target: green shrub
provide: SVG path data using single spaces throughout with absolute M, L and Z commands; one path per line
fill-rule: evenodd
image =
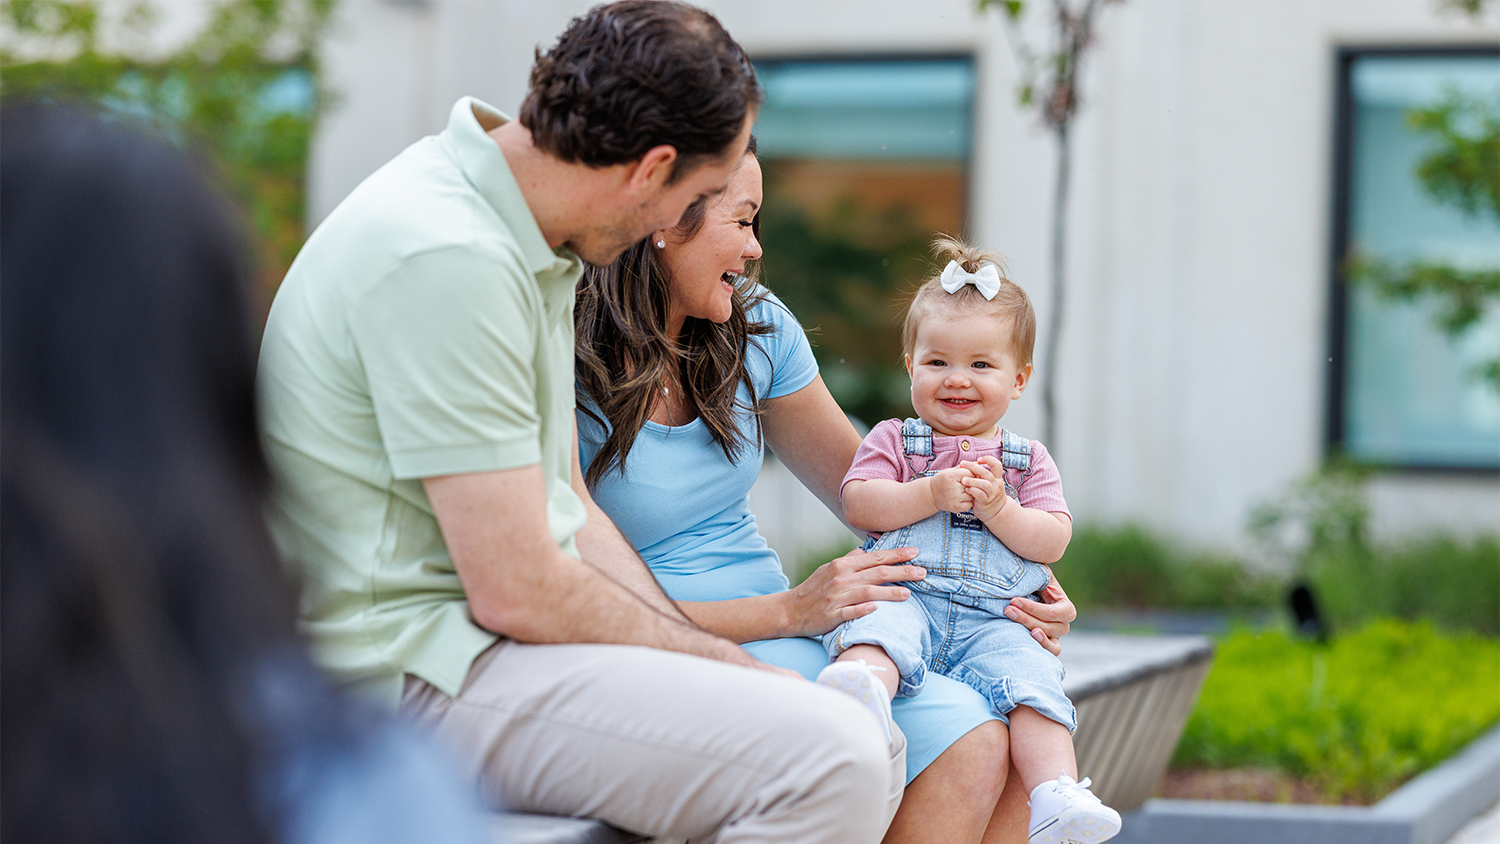
M 1257 506 L 1250 516 L 1250 531 L 1263 553 L 1279 561 L 1311 584 L 1325 618 L 1335 628 L 1348 628 L 1378 617 L 1426 618 L 1445 628 L 1471 630 L 1491 636 L 1500 635 L 1500 538 L 1493 534 L 1466 541 L 1440 535 L 1383 544 L 1372 540 L 1366 487 L 1371 469 L 1335 462 L 1317 473 L 1296 482 L 1276 499 Z
M 1500 538 L 1490 536 L 1464 543 L 1449 537 L 1436 537 L 1385 547 L 1347 545 L 1331 547 L 1309 557 L 1305 568 L 1326 619 L 1337 629 L 1355 626 L 1373 617 L 1427 618 L 1443 628 L 1472 630 L 1492 636 L 1500 635 Z
M 1054 567 L 1070 598 L 1082 608 L 1096 607 L 1171 608 L 1247 608 L 1277 605 L 1282 587 L 1279 581 L 1252 573 L 1241 562 L 1230 557 L 1185 553 L 1137 526 L 1129 525 L 1117 528 L 1080 527 L 1075 532 L 1063 559 Z
M 1330 798 L 1349 794 L 1369 803 L 1419 771 L 1442 761 L 1500 719 L 1500 642 L 1480 635 L 1441 633 L 1429 622 L 1379 621 L 1324 645 L 1291 639 L 1279 632 L 1237 632 L 1219 642 L 1213 666 L 1172 762 L 1179 767 L 1272 767 L 1317 783 Z

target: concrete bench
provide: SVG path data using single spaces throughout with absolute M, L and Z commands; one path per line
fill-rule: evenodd
M 1095 793 L 1107 804 L 1124 813 L 1139 807 L 1151 796 L 1166 769 L 1208 671 L 1213 651 L 1211 640 L 1202 636 L 1146 636 L 1077 632 L 1063 639 L 1064 688 L 1077 708 L 1079 727 L 1073 736 L 1080 775 L 1092 778 Z
M 1080 773 L 1094 780 L 1094 790 L 1106 803 L 1123 812 L 1138 808 L 1151 796 L 1170 759 L 1212 660 L 1212 643 L 1202 636 L 1138 636 L 1077 632 L 1064 639 L 1065 688 L 1078 710 L 1079 726 L 1074 738 Z M 592 820 L 528 815 L 508 815 L 495 818 L 495 844 L 628 844 L 647 840 Z

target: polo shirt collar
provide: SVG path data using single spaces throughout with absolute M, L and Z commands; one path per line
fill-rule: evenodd
M 566 248 L 554 251 L 546 242 L 501 150 L 486 131 L 512 119 L 489 104 L 472 97 L 462 97 L 453 106 L 445 134 L 449 138 L 460 167 L 473 187 L 493 208 L 511 231 L 531 271 L 538 276 L 550 273 L 563 274 L 578 263 L 576 256 Z

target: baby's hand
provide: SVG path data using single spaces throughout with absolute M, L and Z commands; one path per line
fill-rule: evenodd
M 941 471 L 930 477 L 930 488 L 934 505 L 938 511 L 961 513 L 968 511 L 973 505 L 973 500 L 963 484 L 971 477 L 971 472 L 968 468 L 955 467 Z
M 983 521 L 988 522 L 998 515 L 1007 502 L 1002 465 L 999 460 L 992 456 L 983 456 L 978 462 L 966 461 L 960 464 L 960 468 L 968 469 L 971 475 L 962 481 L 972 501 L 974 515 Z

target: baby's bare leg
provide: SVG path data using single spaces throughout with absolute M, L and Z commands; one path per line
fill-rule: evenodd
M 874 670 L 876 675 L 884 684 L 890 698 L 894 698 L 900 679 L 899 672 L 895 664 L 880 646 L 869 644 L 857 644 L 849 647 L 837 657 L 836 662 L 858 660 L 862 660 Z
M 839 655 L 835 663 L 846 663 L 851 660 L 863 660 L 866 665 L 877 671 L 873 673 L 885 686 L 885 690 L 889 697 L 895 697 L 895 688 L 901 681 L 901 672 L 895 669 L 895 664 L 885 654 L 885 649 L 877 645 L 850 645 L 848 650 Z
M 1028 706 L 1019 705 L 1009 713 L 1012 758 L 1028 793 L 1041 783 L 1056 779 L 1063 772 L 1077 780 L 1077 765 L 1070 733 L 1066 727 L 1050 719 Z

